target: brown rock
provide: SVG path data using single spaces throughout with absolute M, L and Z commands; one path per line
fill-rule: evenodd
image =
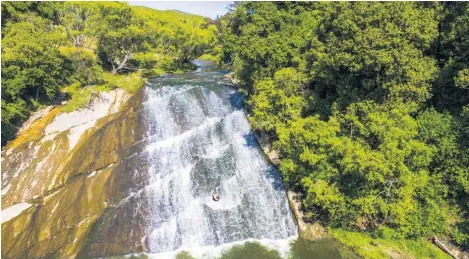
M 288 198 L 290 205 L 298 224 L 298 230 L 299 234 L 303 239 L 312 241 L 320 239 L 329 238 L 330 236 L 326 229 L 317 222 L 312 223 L 308 223 L 304 221 L 304 215 L 301 209 L 301 203 L 297 194 L 291 191 L 288 191 Z
M 143 240 L 141 227 L 146 213 L 144 209 L 135 212 L 135 206 L 128 206 L 125 201 L 133 202 L 131 190 L 143 187 L 141 173 L 146 172 L 145 165 L 136 155 L 143 149 L 145 125 L 139 115 L 142 95 L 140 91 L 117 110 L 99 119 L 94 126 L 86 130 L 80 138 L 74 149 L 69 149 L 69 129 L 59 133 L 52 139 L 42 139 L 24 142 L 3 152 L 2 169 L 2 187 L 7 190 L 2 195 L 2 209 L 23 202 L 35 204 L 2 224 L 1 258 L 36 258 L 49 257 L 54 258 L 95 257 L 144 251 L 145 244 L 133 242 L 137 240 Z M 141 168 L 142 172 L 131 172 L 128 168 Z

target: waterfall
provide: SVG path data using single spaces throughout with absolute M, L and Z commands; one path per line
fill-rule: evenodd
M 147 225 L 148 250 L 152 253 L 164 253 L 182 249 L 189 250 L 201 247 L 216 247 L 245 240 L 284 240 L 297 235 L 297 230 L 290 211 L 279 173 L 266 159 L 254 140 L 248 121 L 240 105 L 242 96 L 224 82 L 222 73 L 211 72 L 171 76 L 150 81 L 145 90 L 144 115 L 148 125 L 146 153 L 149 160 L 147 194 L 149 215 Z M 211 192 L 218 187 L 221 199 L 214 202 Z

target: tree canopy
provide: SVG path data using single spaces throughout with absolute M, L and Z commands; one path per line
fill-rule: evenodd
M 469 228 L 467 220 L 469 200 L 468 119 L 469 101 L 467 60 L 469 16 L 468 3 L 370 2 L 244 2 L 237 5 L 229 14 L 223 37 L 223 59 L 232 65 L 234 75 L 249 93 L 248 103 L 252 111 L 250 119 L 255 130 L 268 135 L 281 156 L 280 169 L 287 185 L 303 195 L 302 204 L 309 218 L 332 226 L 376 233 L 392 232 L 395 237 L 413 238 L 449 233 L 456 244 L 468 247 Z

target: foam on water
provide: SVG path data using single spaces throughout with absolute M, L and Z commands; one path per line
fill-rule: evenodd
M 296 227 L 291 214 L 279 174 L 266 160 L 264 156 L 250 140 L 251 129 L 243 111 L 230 103 L 236 93 L 233 89 L 223 86 L 207 87 L 203 77 L 196 76 L 182 84 L 166 79 L 151 83 L 146 89 L 146 99 L 144 103 L 145 117 L 148 123 L 147 141 L 148 145 L 145 151 L 149 160 L 148 176 L 149 184 L 132 195 L 140 195 L 143 191 L 149 200 L 150 212 L 147 224 L 149 254 L 157 258 L 173 258 L 180 250 L 188 251 L 196 257 L 211 258 L 232 246 L 250 240 L 257 240 L 261 243 L 276 250 L 288 249 L 288 240 L 297 235 Z M 213 201 L 211 192 L 217 188 L 222 198 L 217 202 Z
M 219 246 L 203 246 L 195 248 L 189 249 L 178 249 L 174 251 L 169 252 L 157 253 L 145 253 L 149 258 L 156 259 L 171 259 L 176 257 L 179 253 L 184 252 L 188 252 L 192 256 L 196 258 L 213 259 L 220 258 L 224 252 L 228 251 L 234 247 L 242 245 L 248 242 L 256 242 L 270 250 L 276 250 L 282 258 L 287 258 L 290 253 L 290 243 L 294 241 L 296 237 L 290 237 L 286 239 L 279 239 L 275 240 L 267 239 L 249 239 L 227 243 L 223 244 Z

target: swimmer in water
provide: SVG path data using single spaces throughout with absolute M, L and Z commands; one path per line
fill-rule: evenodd
M 218 191 L 218 187 L 215 187 L 217 188 L 213 191 L 212 192 L 212 198 L 214 201 L 218 201 L 220 200 L 220 196 Z

